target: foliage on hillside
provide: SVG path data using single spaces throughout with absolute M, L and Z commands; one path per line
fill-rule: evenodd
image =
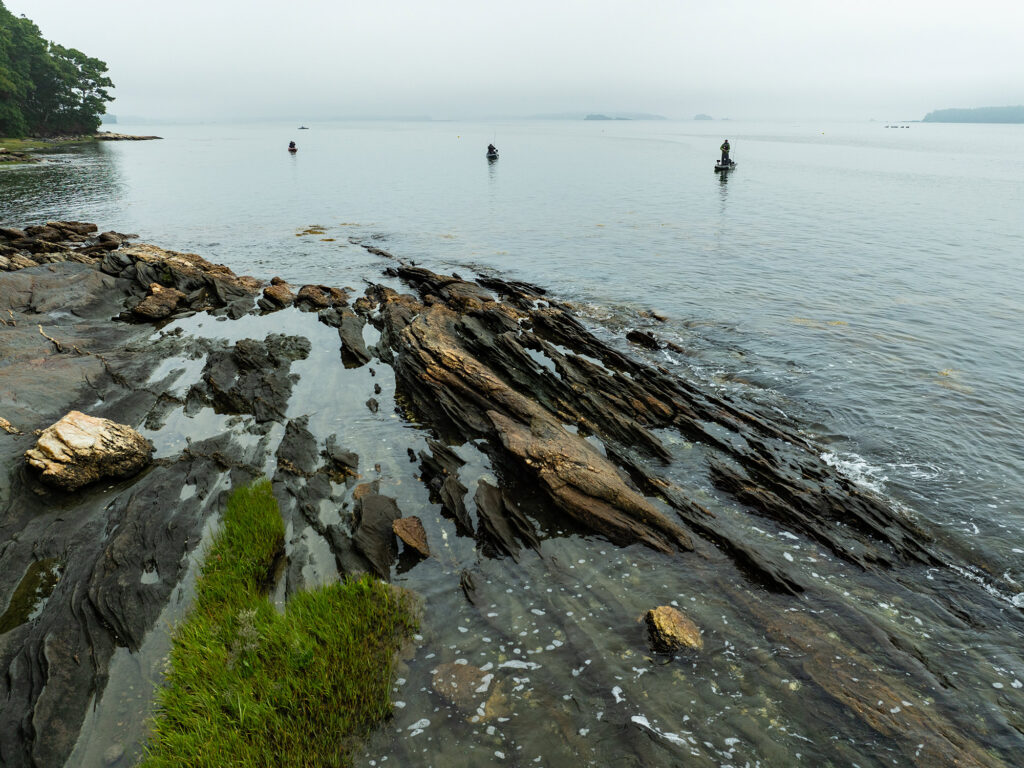
M 114 86 L 106 75 L 107 65 L 98 59 L 90 57 L 78 50 L 45 40 L 37 26 L 30 19 L 13 15 L 0 0 L 0 136 L 48 136 L 94 133 L 99 126 L 107 102 L 113 100 L 106 90 Z

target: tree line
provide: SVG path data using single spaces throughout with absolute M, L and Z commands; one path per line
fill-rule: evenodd
M 106 75 L 106 63 L 74 49 L 45 40 L 37 26 L 25 16 L 17 17 L 9 11 L 0 0 L 0 136 L 15 137 L 33 136 L 38 137 L 89 134 L 96 131 L 106 110 L 106 102 L 113 100 L 106 90 L 114 85 Z

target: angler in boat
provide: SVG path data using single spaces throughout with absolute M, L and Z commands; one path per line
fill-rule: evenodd
M 496 148 L 493 143 L 488 145 L 486 155 L 487 158 L 494 159 L 498 157 L 498 152 Z
M 295 142 L 294 141 L 290 141 L 289 143 L 288 150 L 291 154 L 297 152 L 297 147 Z
M 730 153 L 731 149 L 728 138 L 727 140 L 726 138 L 720 148 L 721 152 L 721 158 L 715 165 L 715 171 L 726 170 L 730 170 L 736 166 L 735 161 L 730 158 Z

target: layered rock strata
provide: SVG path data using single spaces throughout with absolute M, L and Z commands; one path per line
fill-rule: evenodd
M 901 566 L 941 564 L 948 556 L 887 501 L 855 485 L 820 458 L 821 449 L 792 425 L 753 406 L 693 383 L 594 335 L 570 308 L 531 284 L 483 277 L 473 281 L 401 264 L 350 304 L 347 290 L 241 277 L 196 255 L 169 251 L 79 222 L 54 222 L 0 230 L 0 460 L 0 600 L 5 630 L 0 633 L 0 763 L 11 766 L 62 765 L 71 753 L 90 701 L 101 699 L 116 649 L 139 651 L 184 579 L 195 549 L 229 486 L 268 473 L 291 536 L 280 579 L 286 596 L 323 570 L 322 550 L 332 558 L 330 576 L 370 571 L 387 580 L 406 567 L 440 567 L 440 536 L 427 546 L 428 513 L 435 511 L 479 557 L 544 562 L 549 537 L 578 533 L 624 545 L 642 545 L 667 568 L 732 567 L 778 607 L 811 589 L 792 562 L 750 543 L 750 525 L 762 524 L 801 537 L 874 578 Z M 878 712 L 871 701 L 891 702 L 910 694 L 860 654 L 845 672 L 830 663 L 840 651 L 825 625 L 773 611 L 755 600 L 747 610 L 778 643 L 807 655 L 805 669 L 822 691 L 909 756 L 922 743 L 937 765 L 1002 765 L 953 731 L 961 721 L 945 716 Z M 96 483 L 70 494 L 44 486 L 21 459 L 40 431 L 72 410 L 158 433 L 173 419 L 194 418 L 210 431 L 163 447 L 151 469 L 111 489 Z M 327 419 L 294 398 L 300 365 L 330 358 L 342 374 L 370 382 L 383 420 L 388 396 L 416 431 L 406 447 L 420 493 L 384 487 L 377 459 L 357 456 L 341 419 Z M 438 697 L 466 713 L 488 718 L 506 707 L 495 682 L 482 693 L 476 670 L 442 669 L 433 685 Z M 195 338 L 167 325 L 201 311 L 231 319 L 281 311 L 281 328 L 257 338 Z M 451 592 L 482 608 L 494 601 L 471 561 L 450 568 Z M 700 645 L 700 631 L 659 613 L 657 650 Z M 28 585 L 46 584 L 47 594 L 20 614 L 15 604 Z M 699 489 L 676 480 L 682 442 Z M 663 347 L 656 335 L 644 330 L 627 340 L 646 351 Z M 164 364 L 177 357 L 195 373 L 183 386 Z M 341 410 L 351 392 L 318 393 L 328 409 Z M 319 359 L 314 337 L 333 348 Z M 464 458 L 476 451 L 485 471 Z

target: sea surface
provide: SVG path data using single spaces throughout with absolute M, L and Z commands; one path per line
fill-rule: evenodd
M 985 725 L 979 740 L 1003 760 L 1024 742 L 1024 653 L 1019 632 L 1024 590 L 1024 126 L 801 122 L 521 121 L 485 123 L 421 122 L 225 125 L 115 126 L 119 132 L 161 135 L 162 141 L 104 143 L 52 153 L 47 164 L 0 169 L 0 224 L 20 226 L 55 219 L 85 220 L 175 250 L 195 252 L 244 274 L 359 288 L 391 264 L 361 246 L 367 244 L 436 271 L 492 274 L 538 284 L 574 306 L 599 335 L 619 345 L 628 328 L 646 328 L 687 351 L 630 352 L 689 378 L 770 408 L 820 443 L 825 460 L 888 498 L 960 560 L 948 573 L 908 573 L 905 595 L 863 580 L 804 540 L 790 543 L 809 576 L 827 583 L 813 614 L 853 612 L 889 638 L 906 633 L 943 667 L 967 720 Z M 455 543 L 450 562 L 426 563 L 395 578 L 424 596 L 428 608 L 416 656 L 396 688 L 397 716 L 368 744 L 365 765 L 917 765 L 879 731 L 843 719 L 835 701 L 811 689 L 793 650 L 764 634 L 735 594 L 757 595 L 740 582 L 713 594 L 714 573 L 673 573 L 651 552 L 565 535 L 537 562 L 479 562 L 495 597 L 489 613 L 468 608 L 449 578 L 474 551 Z M 506 716 L 482 725 L 445 710 L 429 690 L 431 665 L 459 660 L 506 674 Z M 674 669 L 655 666 L 632 637 L 642 610 L 671 600 L 686 606 L 705 632 L 707 655 Z M 983 590 L 1007 617 L 1008 630 L 951 621 L 911 581 L 932 579 L 941 591 Z M 712 171 L 722 138 L 729 138 L 738 168 L 725 176 Z M 496 163 L 483 156 L 492 141 L 501 153 Z M 861 638 L 858 652 L 869 655 L 873 641 Z

